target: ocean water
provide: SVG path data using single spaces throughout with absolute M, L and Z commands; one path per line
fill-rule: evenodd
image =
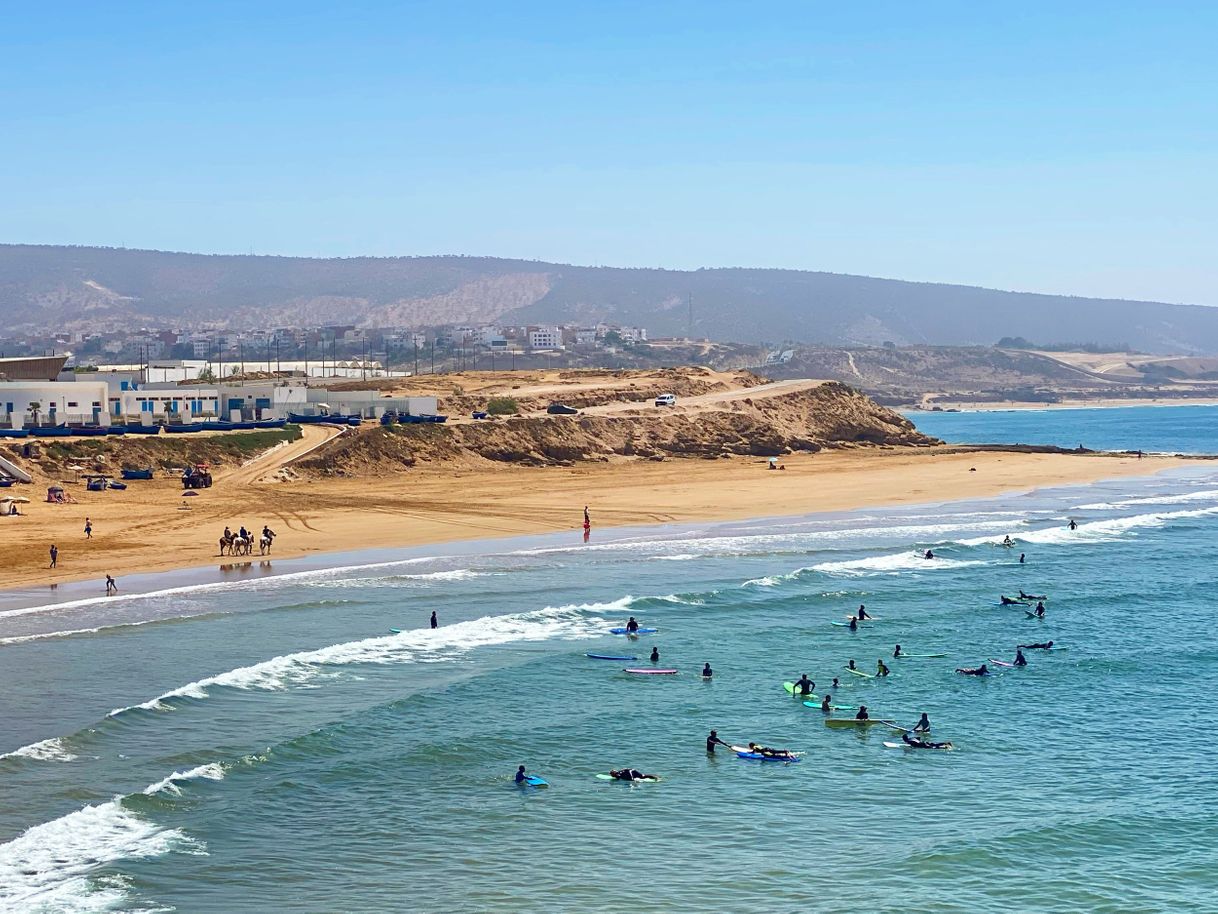
M 726 524 L 548 537 L 352 559 L 333 569 L 279 561 L 245 579 L 128 581 L 154 590 L 107 600 L 78 592 L 10 597 L 0 605 L 0 911 L 363 912 L 695 912 L 740 906 L 776 911 L 859 911 L 1214 912 L 1218 895 L 1218 822 L 1211 699 L 1218 688 L 1214 545 L 1218 540 L 1218 471 L 1206 464 L 1160 476 L 957 503 Z M 806 671 L 822 693 L 833 676 L 843 679 L 833 699 L 910 725 L 925 711 L 953 753 L 886 749 L 894 730 L 833 730 L 780 686 Z M 753 763 L 703 749 L 709 728 L 731 742 L 759 741 L 803 751 L 800 764 Z M 654 643 L 677 677 L 634 677 L 584 652 L 646 654 Z M 980 679 L 954 674 L 954 667 L 1013 657 L 1015 645 L 1053 639 L 1054 651 L 1028 651 L 1029 666 Z M 884 681 L 844 675 L 848 659 L 870 671 L 900 643 L 908 653 L 947 653 L 943 659 L 886 660 L 894 673 Z M 1045 621 L 995 603 L 1020 589 L 1050 595 Z M 662 775 L 659 784 L 601 782 L 594 775 L 625 764 Z M 661 630 L 634 643 L 606 632 L 631 614 Z M 516 789 L 509 780 L 518 763 L 550 780 L 549 789 Z M 877 618 L 857 633 L 832 625 L 863 602 Z M 705 660 L 717 671 L 710 682 L 697 676 Z
M 1218 451 L 1218 406 L 1134 406 L 1097 409 L 1022 409 L 993 411 L 937 412 L 911 412 L 905 413 L 923 432 L 953 443 L 1048 444 L 1071 448 L 1081 445 L 1094 450 L 1140 450 L 1155 453 L 1213 454 Z

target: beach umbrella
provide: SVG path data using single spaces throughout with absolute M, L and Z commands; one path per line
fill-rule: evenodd
M 2 500 L 6 500 L 18 503 L 29 503 L 30 499 L 26 497 L 22 496 L 13 496 L 11 497 L 7 497 Z

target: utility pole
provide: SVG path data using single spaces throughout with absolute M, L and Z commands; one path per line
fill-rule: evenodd
M 687 340 L 692 341 L 693 339 L 693 308 L 692 293 L 688 293 L 687 298 L 688 313 L 687 316 Z
M 418 361 L 419 349 L 417 337 L 412 337 L 414 348 L 414 370 L 413 375 L 418 376 Z

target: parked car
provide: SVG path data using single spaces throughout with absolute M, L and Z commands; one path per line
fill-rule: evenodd
M 576 415 L 579 411 L 572 407 L 559 403 L 551 403 L 547 409 L 547 413 L 553 415 Z
M 676 398 L 674 394 L 666 393 L 658 396 L 655 400 L 655 407 L 670 406 L 676 406 Z

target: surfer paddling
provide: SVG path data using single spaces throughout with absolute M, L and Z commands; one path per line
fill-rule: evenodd
M 1007 606 L 1021 605 L 1025 606 L 1029 605 L 1027 601 L 1010 598 L 1004 595 L 1000 595 L 1000 605 Z
M 909 732 L 902 733 L 902 740 L 908 748 L 919 749 L 952 749 L 953 745 L 950 741 L 938 742 L 930 742 L 911 736 Z
M 956 668 L 955 672 L 959 674 L 977 676 L 985 676 L 989 675 L 988 665 L 984 663 L 979 666 L 972 668 Z
M 1017 649 L 1051 650 L 1054 643 L 1051 639 L 1050 641 L 1037 643 L 1025 644 L 1018 645 Z

